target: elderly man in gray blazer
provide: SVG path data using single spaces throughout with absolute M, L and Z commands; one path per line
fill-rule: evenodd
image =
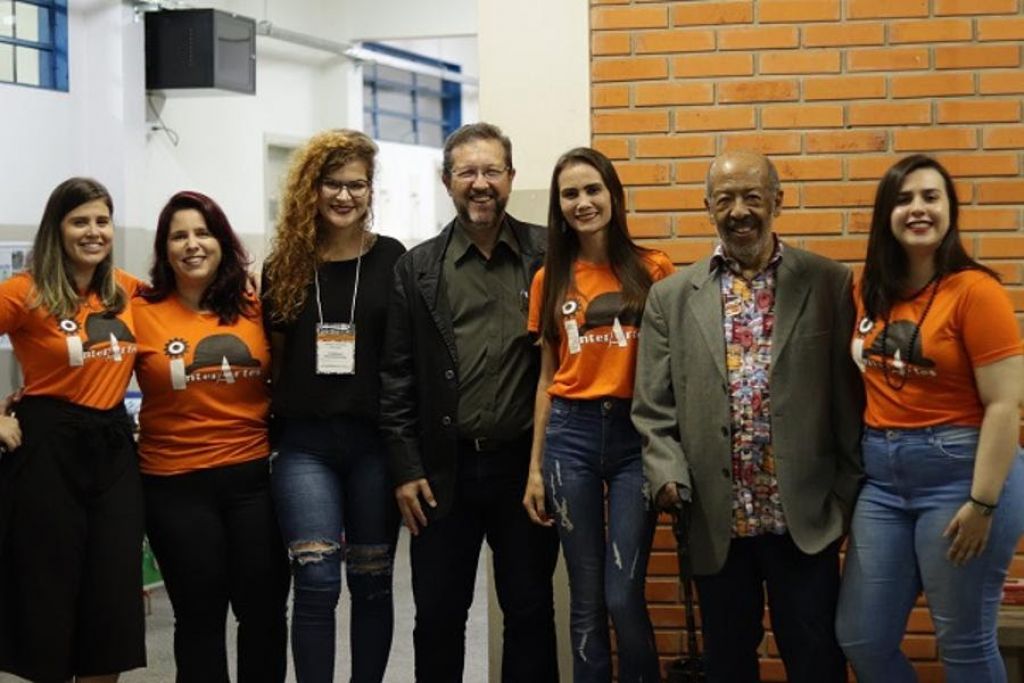
M 652 286 L 643 316 L 632 418 L 643 439 L 645 472 L 660 508 L 688 510 L 691 548 L 701 610 L 708 681 L 723 683 L 743 683 L 759 681 L 758 647 L 763 639 L 764 596 L 767 592 L 774 635 L 791 683 L 846 681 L 845 663 L 832 630 L 839 583 L 838 552 L 862 477 L 859 443 L 864 393 L 849 350 L 855 316 L 849 269 L 835 262 L 781 242 L 771 229 L 784 197 L 774 165 L 764 156 L 750 152 L 727 152 L 714 160 L 708 172 L 705 204 L 720 239 L 713 255 Z

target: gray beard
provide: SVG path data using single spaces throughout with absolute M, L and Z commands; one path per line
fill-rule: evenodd
M 728 249 L 730 256 L 744 266 L 752 266 L 756 263 L 761 253 L 763 245 L 760 241 L 756 243 L 742 246 L 738 248 L 733 247 Z
M 757 241 L 750 244 L 745 244 L 737 246 L 729 241 L 722 239 L 723 245 L 726 255 L 738 262 L 742 266 L 746 268 L 751 268 L 756 266 L 762 254 L 767 248 L 767 244 L 771 242 L 772 238 L 772 233 L 766 230 Z

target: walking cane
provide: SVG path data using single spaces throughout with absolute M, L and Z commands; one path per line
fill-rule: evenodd
M 696 633 L 691 554 L 689 540 L 690 516 L 689 503 L 684 502 L 673 514 L 673 531 L 676 539 L 679 570 L 679 579 L 683 590 L 685 623 L 687 635 L 686 656 L 674 661 L 668 666 L 666 683 L 704 683 L 706 679 L 703 662 Z

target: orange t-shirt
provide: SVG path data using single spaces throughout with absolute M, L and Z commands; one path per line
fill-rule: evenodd
M 0 334 L 8 334 L 16 357 L 23 371 L 25 395 L 52 397 L 95 409 L 107 410 L 122 402 L 133 370 L 136 347 L 131 308 L 126 302 L 125 309 L 114 317 L 105 317 L 100 299 L 91 293 L 73 317 L 66 320 L 58 320 L 42 306 L 32 307 L 36 296 L 33 278 L 26 272 L 17 274 L 0 284 Z M 141 284 L 139 280 L 124 271 L 116 270 L 115 275 L 118 284 L 130 299 Z
M 901 301 L 892 309 L 885 350 L 882 349 L 884 320 L 865 321 L 859 281 L 855 290 L 859 321 L 852 345 L 853 358 L 863 373 L 867 397 L 864 422 L 872 428 L 917 428 L 940 425 L 980 426 L 984 412 L 975 384 L 974 369 L 1021 353 L 1021 341 L 1011 301 L 999 282 L 982 271 L 966 270 L 942 278 L 931 307 L 909 354 L 911 337 L 931 296 L 934 285 L 928 287 L 912 301 Z M 889 382 L 897 385 L 904 380 L 898 373 L 903 369 L 907 380 L 900 390 L 886 382 L 883 363 L 889 366 Z
M 570 353 L 565 327 L 559 330 L 558 366 L 548 391 L 549 395 L 570 399 L 594 399 L 603 397 L 632 398 L 640 320 L 629 315 L 619 317 L 623 304 L 620 284 L 609 264 L 600 265 L 577 260 L 574 265 L 574 287 L 568 292 L 562 305 L 560 320 L 575 320 L 579 334 L 580 348 L 579 353 Z M 534 333 L 539 332 L 544 274 L 543 267 L 535 276 L 531 287 L 528 329 Z M 674 271 L 674 266 L 662 251 L 649 251 L 643 257 L 654 282 L 662 279 Z M 616 334 L 615 323 L 617 318 L 622 336 Z
M 170 475 L 240 463 L 268 456 L 269 452 L 267 425 L 270 398 L 266 380 L 269 376 L 270 353 L 260 315 L 251 320 L 241 315 L 233 326 L 221 326 L 215 314 L 195 312 L 184 306 L 174 293 L 162 301 L 151 303 L 139 297 L 132 301 L 139 347 L 136 374 L 143 397 L 140 415 L 139 453 L 142 471 L 147 474 Z

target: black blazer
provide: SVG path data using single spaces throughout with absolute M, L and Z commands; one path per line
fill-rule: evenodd
M 457 351 L 449 307 L 443 282 L 443 262 L 454 228 L 454 220 L 437 236 L 415 247 L 402 256 L 396 266 L 393 292 L 390 298 L 381 369 L 380 426 L 388 446 L 390 468 L 394 486 L 427 477 L 437 503 L 436 509 L 426 508 L 431 519 L 444 516 L 451 507 L 457 476 L 457 444 L 458 374 Z M 525 223 L 506 215 L 507 222 L 518 242 L 528 285 L 543 262 L 546 240 L 546 228 Z M 532 372 L 539 375 L 539 349 L 531 358 Z

